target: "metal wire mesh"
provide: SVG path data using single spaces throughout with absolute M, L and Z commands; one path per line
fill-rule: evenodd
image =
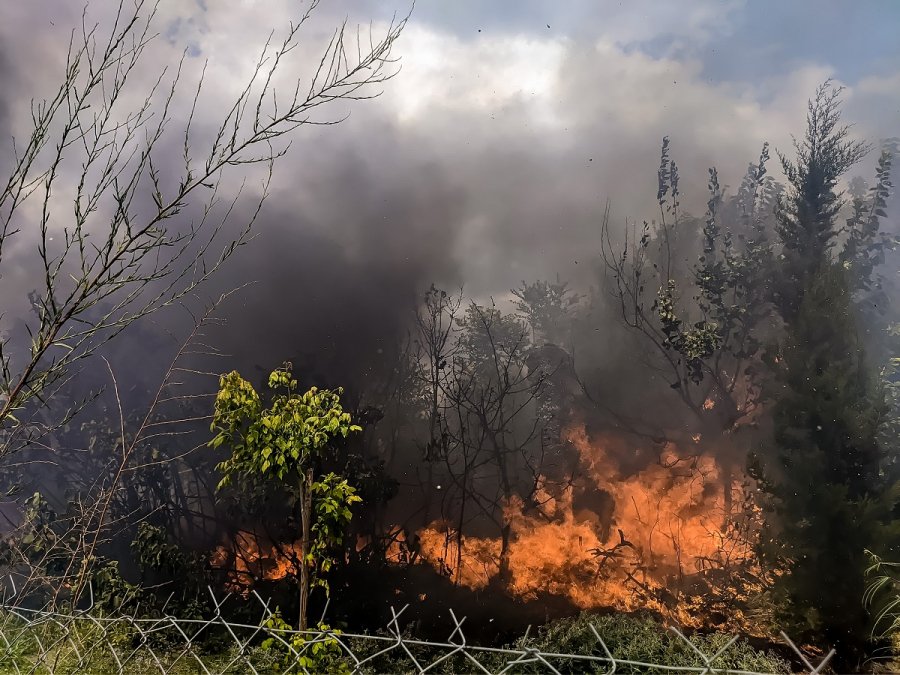
M 152 619 L 124 613 L 105 615 L 91 608 L 67 612 L 22 607 L 8 600 L 0 604 L 0 673 L 142 673 L 223 675 L 227 673 L 457 673 L 558 673 L 580 672 L 603 673 L 682 673 L 750 675 L 757 671 L 732 669 L 722 660 L 739 638 L 735 636 L 710 654 L 677 629 L 669 629 L 684 645 L 688 663 L 651 663 L 615 657 L 597 627 L 589 625 L 596 642 L 588 653 L 555 653 L 530 646 L 527 637 L 508 647 L 487 647 L 469 644 L 463 629 L 464 620 L 451 611 L 452 629 L 445 641 L 418 639 L 405 633 L 400 620 L 406 608 L 394 612 L 384 629 L 374 634 L 351 633 L 328 629 L 292 630 L 277 620 L 270 603 L 254 593 L 252 599 L 236 598 L 240 602 L 258 602 L 260 617 L 257 623 L 239 623 L 225 619 L 222 608 L 231 596 L 220 599 L 210 590 L 215 611 L 208 618 L 194 619 L 165 615 Z M 822 673 L 834 655 L 833 650 L 815 664 L 782 632 L 783 643 L 793 651 L 806 674 Z

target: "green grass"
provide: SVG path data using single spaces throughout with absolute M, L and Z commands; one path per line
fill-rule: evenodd
M 172 627 L 143 639 L 133 627 L 121 622 L 103 631 L 88 621 L 81 621 L 67 632 L 52 622 L 30 627 L 12 616 L 0 617 L 0 633 L 9 644 L 0 641 L 0 673 L 28 672 L 39 673 L 88 673 L 100 675 L 119 672 L 113 650 L 125 661 L 124 673 L 160 673 L 158 662 L 170 675 L 185 675 L 206 672 L 196 663 L 195 653 L 211 673 L 245 673 L 249 671 L 235 644 L 222 627 L 211 626 L 187 649 L 185 640 Z M 603 616 L 586 614 L 579 617 L 551 622 L 528 637 L 506 646 L 512 649 L 534 649 L 544 653 L 566 653 L 601 656 L 606 654 L 591 630 L 593 624 L 616 659 L 672 666 L 704 666 L 702 659 L 678 637 L 653 620 L 622 615 Z M 790 664 L 774 653 L 753 648 L 746 640 L 738 640 L 713 663 L 714 667 L 766 673 L 790 673 Z M 285 672 L 285 650 L 263 648 L 260 643 L 267 635 L 260 633 L 244 655 L 259 672 Z M 366 664 L 365 673 L 406 673 L 415 671 L 408 657 L 399 648 Z M 549 661 L 562 673 L 600 673 L 609 671 L 609 664 L 552 657 Z M 351 658 L 335 658 L 335 645 L 325 651 L 328 657 L 307 666 L 310 672 L 347 672 L 354 666 Z M 456 654 L 428 671 L 438 673 L 469 673 L 478 670 L 464 655 Z M 710 656 L 724 646 L 731 637 L 723 634 L 694 635 L 691 640 L 702 651 Z M 345 638 L 359 659 L 392 644 L 357 638 Z M 473 651 L 481 664 L 493 672 L 502 669 L 510 655 Z M 413 645 L 409 648 L 420 663 L 428 664 L 449 652 L 444 649 Z M 549 672 L 538 663 L 521 663 L 508 672 L 525 673 Z M 619 664 L 617 674 L 654 673 L 660 669 Z

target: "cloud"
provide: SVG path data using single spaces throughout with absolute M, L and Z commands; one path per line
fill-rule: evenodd
M 596 282 L 599 216 L 608 197 L 617 217 L 653 218 L 660 138 L 668 134 L 681 171 L 686 209 L 703 211 L 707 167 L 717 165 L 722 182 L 735 186 L 765 140 L 789 152 L 791 132 L 801 132 L 806 102 L 817 84 L 837 72 L 831 64 L 802 58 L 755 78 L 711 79 L 706 44 L 741 30 L 742 3 L 683 3 L 623 8 L 616 3 L 556 5 L 552 18 L 544 4 L 529 2 L 507 15 L 500 5 L 442 3 L 419 8 L 397 47 L 404 66 L 379 99 L 336 108 L 334 115 L 352 114 L 338 127 L 301 129 L 288 156 L 278 167 L 273 190 L 260 222 L 260 234 L 217 282 L 220 288 L 256 281 L 232 311 L 229 329 L 221 337 L 237 362 L 267 361 L 268 366 L 299 354 L 330 354 L 320 360 L 345 376 L 371 367 L 384 345 L 401 334 L 417 296 L 433 281 L 448 287 L 464 283 L 478 297 L 502 294 L 520 281 L 561 275 L 586 284 Z M 188 48 L 184 78 L 189 87 L 208 58 L 207 82 L 196 124 L 199 143 L 246 80 L 269 32 L 297 15 L 295 3 L 231 0 L 202 4 L 163 2 L 160 17 L 162 38 L 139 74 L 144 79 Z M 0 30 L 11 82 L 0 95 L 0 110 L 13 110 L 9 124 L 20 131 L 27 120 L 27 98 L 50 90 L 63 62 L 66 29 L 76 18 L 64 2 L 45 0 L 40 11 L 16 9 Z M 897 122 L 896 73 L 848 82 L 848 119 L 859 119 L 861 135 L 888 135 Z M 349 7 L 352 21 L 374 16 L 377 35 L 386 17 L 382 6 L 362 1 L 345 5 L 325 2 L 313 17 L 288 74 L 310 73 L 318 50 Z M 174 113 L 183 119 L 187 107 L 183 101 Z

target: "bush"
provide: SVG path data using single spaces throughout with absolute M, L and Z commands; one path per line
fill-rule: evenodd
M 585 613 L 578 617 L 553 621 L 539 629 L 535 636 L 520 640 L 513 646 L 519 648 L 534 648 L 546 653 L 569 653 L 585 655 L 607 656 L 590 626 L 594 627 L 615 659 L 670 666 L 701 666 L 705 665 L 699 656 L 678 636 L 653 619 L 620 614 L 602 615 Z M 790 673 L 790 664 L 774 652 L 757 650 L 747 640 L 739 639 L 712 663 L 718 668 L 770 673 Z M 728 643 L 732 636 L 721 633 L 690 636 L 691 642 L 704 654 L 712 656 Z M 573 660 L 564 665 L 566 672 L 608 672 L 608 664 Z M 616 673 L 647 673 L 653 670 L 634 666 L 619 665 Z

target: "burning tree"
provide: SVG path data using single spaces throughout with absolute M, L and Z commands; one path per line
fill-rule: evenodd
M 637 431 L 671 439 L 686 447 L 695 444 L 716 452 L 724 462 L 735 457 L 727 448 L 734 445 L 734 433 L 756 414 L 761 399 L 756 375 L 770 315 L 766 283 L 772 264 L 770 237 L 774 204 L 780 189 L 767 174 L 768 145 L 764 144 L 758 162 L 751 164 L 736 196 L 728 199 L 722 191 L 715 168 L 709 170 L 707 213 L 701 224 L 679 212 L 679 170 L 669 154 L 669 138 L 663 139 L 659 170 L 657 199 L 660 217 L 656 227 L 645 221 L 638 232 L 627 233 L 623 250 L 615 251 L 607 207 L 602 226 L 604 261 L 623 323 L 652 345 L 669 386 L 692 419 L 683 430 L 665 429 L 618 416 Z M 676 270 L 673 253 L 676 243 L 687 238 L 698 228 L 702 249 L 692 270 Z M 690 301 L 683 296 L 693 291 Z
M 679 171 L 670 154 L 669 138 L 663 139 L 658 172 L 658 221 L 626 229 L 624 246 L 616 251 L 607 208 L 602 223 L 602 253 L 608 284 L 623 325 L 651 346 L 650 365 L 667 386 L 658 393 L 665 408 L 676 412 L 653 419 L 639 418 L 615 406 L 608 411 L 619 426 L 657 446 L 669 459 L 661 462 L 678 468 L 695 467 L 696 477 L 721 496 L 705 503 L 719 514 L 709 521 L 718 523 L 719 543 L 713 548 L 695 546 L 691 572 L 703 572 L 713 587 L 705 594 L 730 607 L 760 583 L 752 547 L 758 524 L 758 511 L 748 500 L 748 484 L 741 468 L 763 403 L 760 373 L 765 342 L 772 329 L 768 281 L 774 260 L 771 246 L 774 206 L 781 189 L 768 174 L 769 147 L 764 144 L 757 162 L 751 163 L 736 195 L 729 196 L 722 190 L 715 167 L 709 170 L 707 210 L 703 221 L 685 215 L 680 209 Z M 689 269 L 679 268 L 675 261 L 685 257 L 699 260 Z M 690 593 L 690 585 L 683 580 L 674 586 Z M 673 398 L 679 405 L 667 405 Z
M 483 307 L 471 302 L 464 312 L 458 312 L 462 303 L 437 290 L 430 292 L 419 318 L 419 338 L 422 345 L 421 365 L 431 396 L 432 433 L 427 460 L 438 465 L 431 480 L 442 480 L 441 525 L 419 533 L 429 558 L 443 560 L 448 572 L 459 582 L 464 570 L 466 530 L 482 528 L 490 522 L 499 534 L 499 548 L 484 561 L 483 574 L 497 577 L 504 586 L 509 580 L 510 549 L 513 536 L 512 519 L 521 499 L 530 500 L 536 490 L 541 437 L 540 418 L 534 414 L 543 379 L 542 374 L 529 371 L 526 360 L 529 348 L 528 327 L 514 316 L 501 313 L 496 307 Z
M 222 376 L 211 429 L 217 433 L 209 445 L 215 449 L 224 444 L 231 447 L 231 456 L 218 465 L 223 474 L 218 490 L 239 481 L 252 485 L 267 478 L 276 480 L 286 489 L 299 513 L 301 528 L 297 566 L 299 570 L 299 629 L 306 629 L 309 592 L 312 584 L 328 590 L 326 575 L 335 562 L 333 551 L 342 544 L 344 532 L 352 516 L 350 506 L 361 501 L 352 485 L 333 473 L 317 477 L 317 468 L 325 451 L 336 437 L 346 437 L 352 432 L 361 431 L 361 427 L 352 424 L 350 414 L 343 411 L 340 401 L 341 389 L 334 391 L 312 388 L 302 394 L 297 392 L 298 382 L 292 378 L 290 364 L 271 372 L 267 385 L 274 391 L 269 407 L 264 407 L 257 391 L 235 371 Z
M 620 434 L 588 434 L 583 418 L 587 408 L 571 356 L 546 338 L 564 339 L 577 314 L 577 301 L 563 283 L 524 284 L 513 296 L 521 317 L 472 303 L 463 312 L 461 299 L 431 289 L 419 313 L 420 365 L 423 387 L 430 392 L 432 428 L 436 433 L 426 445 L 434 496 L 441 514 L 417 533 L 420 556 L 459 584 L 475 589 L 492 584 L 517 597 L 534 598 L 543 593 L 564 597 L 579 607 L 654 608 L 693 624 L 679 589 L 698 599 L 704 592 L 696 571 L 739 566 L 753 553 L 734 525 L 727 527 L 721 495 L 709 488 L 721 486 L 721 469 L 711 456 L 685 456 L 673 443 L 667 446 L 660 461 L 637 467 L 634 461 L 637 439 Z

